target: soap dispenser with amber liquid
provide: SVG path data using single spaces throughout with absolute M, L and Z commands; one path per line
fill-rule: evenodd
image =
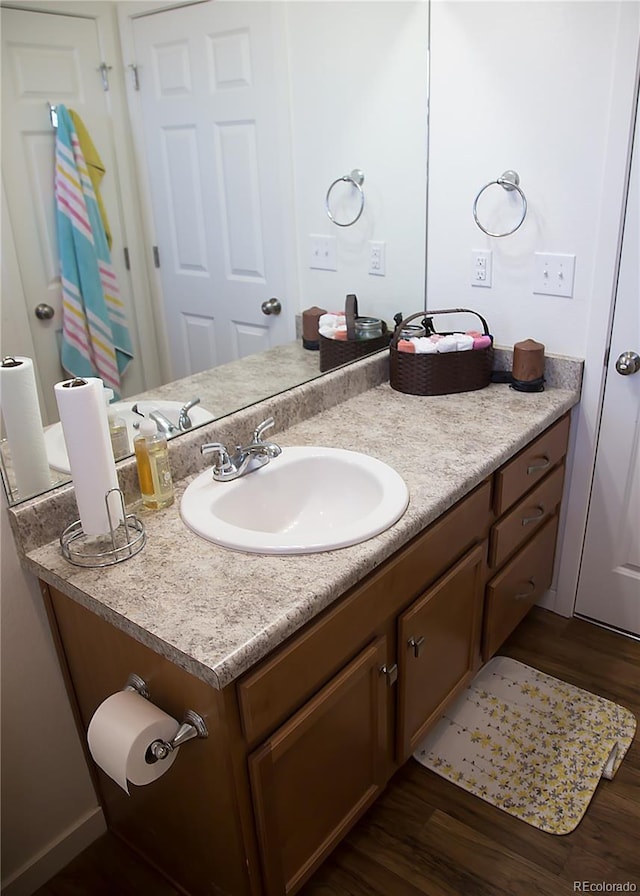
M 158 431 L 156 423 L 152 420 L 145 418 L 140 423 L 139 433 L 134 439 L 134 448 L 141 494 L 143 505 L 150 509 L 160 509 L 170 506 L 174 501 L 174 489 L 170 467 L 167 440 L 164 434 Z

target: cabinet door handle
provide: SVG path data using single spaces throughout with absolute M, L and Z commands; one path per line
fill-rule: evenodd
M 408 641 L 408 645 L 413 648 L 414 657 L 419 657 L 425 640 L 424 635 L 416 639 L 411 637 Z
M 543 455 L 538 462 L 532 464 L 527 467 L 527 475 L 533 475 L 536 473 L 549 467 L 551 462 L 549 458 L 545 455 Z
M 397 681 L 398 673 L 398 667 L 395 663 L 391 666 L 383 665 L 380 668 L 380 674 L 386 675 L 387 684 L 390 688 Z
M 522 526 L 526 526 L 530 523 L 535 522 L 539 520 L 544 516 L 546 511 L 542 505 L 539 505 L 534 508 L 535 514 L 532 516 L 521 518 Z
M 535 581 L 533 577 L 531 577 L 527 584 L 529 587 L 528 591 L 519 592 L 514 595 L 514 600 L 521 600 L 529 598 L 536 590 L 536 585 Z

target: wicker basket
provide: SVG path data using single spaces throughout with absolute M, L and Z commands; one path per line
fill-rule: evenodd
M 485 335 L 489 335 L 487 323 L 483 317 L 470 309 L 455 308 L 435 311 L 419 312 L 405 319 L 397 326 L 390 344 L 390 385 L 397 391 L 410 394 L 427 396 L 472 391 L 484 388 L 490 383 L 493 363 L 493 345 L 486 348 L 437 354 L 411 353 L 397 350 L 397 345 L 402 328 L 416 318 L 430 318 L 440 314 L 469 313 L 476 315 L 481 321 Z
M 355 321 L 358 316 L 357 299 L 355 295 L 349 294 L 346 300 L 345 310 L 348 340 L 336 340 L 319 335 L 319 355 L 320 371 L 325 372 L 349 362 L 354 361 L 387 347 L 390 343 L 391 335 L 387 330 L 386 323 L 382 322 L 383 335 L 372 339 L 355 340 Z

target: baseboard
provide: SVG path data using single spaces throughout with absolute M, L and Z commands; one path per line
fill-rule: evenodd
M 106 831 L 106 824 L 102 810 L 97 807 L 90 811 L 72 827 L 68 829 L 56 840 L 51 843 L 24 866 L 7 879 L 2 881 L 2 896 L 30 896 L 70 862 L 75 857 Z
M 553 611 L 555 610 L 555 606 L 557 595 L 557 591 L 551 587 L 550 589 L 546 590 L 537 602 L 537 606 Z
M 537 605 L 549 610 L 561 616 L 568 618 L 573 617 L 573 605 L 569 606 L 566 601 L 562 602 L 557 588 L 550 588 L 542 595 Z

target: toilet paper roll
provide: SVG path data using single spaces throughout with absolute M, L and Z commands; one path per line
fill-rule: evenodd
M 105 495 L 112 489 L 118 489 L 118 481 L 109 432 L 108 417 L 105 403 L 103 381 L 98 378 L 86 378 L 82 380 L 69 380 L 55 385 L 54 390 L 59 412 L 80 519 L 84 533 L 91 536 L 105 535 L 110 532 L 109 520 L 105 503 Z M 114 492 L 109 499 L 109 507 L 114 527 L 124 520 L 119 495 Z M 70 385 L 77 382 L 81 385 Z
M 9 364 L 7 358 L 0 368 L 0 402 L 3 420 L 19 497 L 24 498 L 48 489 L 53 485 L 45 447 L 41 413 L 37 391 L 33 361 L 26 357 L 13 357 L 14 364 Z
M 179 748 L 174 750 L 164 759 L 149 763 L 146 757 L 149 746 L 157 739 L 169 741 L 174 737 L 180 727 L 177 721 L 135 691 L 125 690 L 107 697 L 93 715 L 88 728 L 87 739 L 90 751 L 94 760 L 125 792 L 129 793 L 128 783 L 146 785 L 155 781 L 165 774 L 176 759 Z

